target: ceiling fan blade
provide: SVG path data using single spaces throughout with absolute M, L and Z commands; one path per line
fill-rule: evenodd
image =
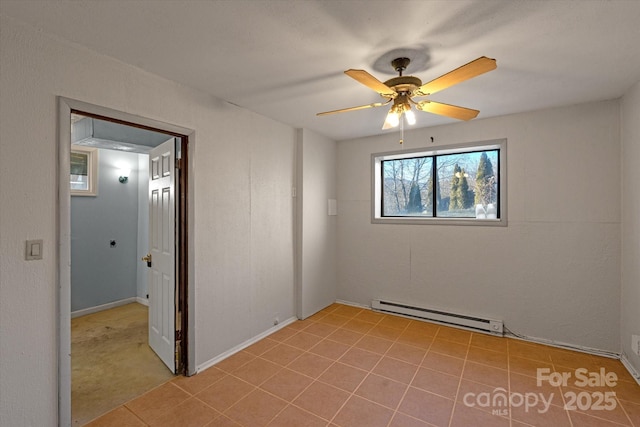
M 397 95 L 395 91 L 380 81 L 368 72 L 363 70 L 358 70 L 350 69 L 344 72 L 346 74 L 360 83 L 379 93 L 381 95 L 388 98 L 393 98 Z
M 416 103 L 416 108 L 423 111 L 445 116 L 466 121 L 475 118 L 480 111 L 472 109 L 441 103 L 427 100 Z
M 315 115 L 320 116 L 327 115 L 337 113 L 352 111 L 383 106 L 388 104 L 388 103 L 392 101 L 390 100 L 386 102 L 381 102 L 364 105 L 360 106 L 352 107 L 324 112 L 318 113 Z
M 483 56 L 443 75 L 423 85 L 414 91 L 413 96 L 423 96 L 432 94 L 487 72 L 496 69 L 497 65 L 495 59 L 489 58 Z

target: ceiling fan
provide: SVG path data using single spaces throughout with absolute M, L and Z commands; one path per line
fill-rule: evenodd
M 412 110 L 412 104 L 419 110 L 462 120 L 469 120 L 476 117 L 480 111 L 472 109 L 432 101 L 428 99 L 416 102 L 412 98 L 427 96 L 497 68 L 495 59 L 488 58 L 483 56 L 462 66 L 427 83 L 423 84 L 419 78 L 412 76 L 403 76 L 403 71 L 409 66 L 410 58 L 397 58 L 390 63 L 400 76 L 382 82 L 364 70 L 348 69 L 345 74 L 380 94 L 387 101 L 319 113 L 318 116 L 383 106 L 392 103 L 382 129 L 388 129 L 398 126 L 403 113 L 410 125 L 415 124 L 415 116 Z

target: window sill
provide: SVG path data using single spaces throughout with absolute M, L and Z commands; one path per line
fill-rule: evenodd
M 444 218 L 440 217 L 432 218 L 402 217 L 375 217 L 371 219 L 371 224 L 393 224 L 416 225 L 438 225 L 489 226 L 507 226 L 507 220 L 503 218 L 501 219 L 487 219 L 465 218 Z

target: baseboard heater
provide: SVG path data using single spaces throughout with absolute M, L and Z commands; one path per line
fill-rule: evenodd
M 380 300 L 372 300 L 372 309 L 377 311 L 405 316 L 452 326 L 460 327 L 502 336 L 503 334 L 503 321 L 491 319 L 487 319 L 464 315 L 427 308 L 407 305 L 402 303 Z

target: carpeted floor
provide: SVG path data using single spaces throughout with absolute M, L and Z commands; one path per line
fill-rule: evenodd
M 150 348 L 148 344 L 148 308 L 142 304 L 134 303 L 72 319 L 71 324 L 72 358 L 72 412 L 73 426 L 80 426 L 138 396 L 172 379 L 173 375 Z

